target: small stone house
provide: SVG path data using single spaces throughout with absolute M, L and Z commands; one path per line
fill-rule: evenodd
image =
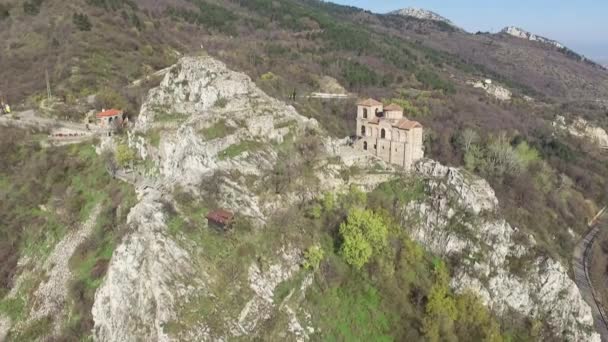
M 235 215 L 231 212 L 224 209 L 215 209 L 217 210 L 210 211 L 206 217 L 208 221 L 209 226 L 221 231 L 226 231 L 230 229 Z
M 415 162 L 423 158 L 423 126 L 418 122 L 405 118 L 403 108 L 395 104 L 390 104 L 386 107 L 380 102 L 371 98 L 359 102 L 356 121 L 357 125 L 355 148 L 366 151 L 377 156 L 386 162 L 398 165 L 409 171 L 413 166 Z
M 110 129 L 114 129 L 122 125 L 125 118 L 123 110 L 113 109 L 105 110 L 105 109 L 101 112 L 96 114 L 97 122 L 100 127 Z

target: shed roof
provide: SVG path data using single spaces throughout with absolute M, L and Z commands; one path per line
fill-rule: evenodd
M 367 98 L 369 99 L 362 100 L 357 103 L 358 105 L 363 106 L 369 106 L 367 107 L 374 106 L 380 106 L 384 105 L 380 102 L 372 98 Z
M 234 217 L 233 213 L 224 209 L 217 209 L 208 213 L 207 218 L 207 219 L 219 224 L 224 225 L 226 225 L 230 223 Z
M 121 115 L 123 114 L 123 112 L 122 110 L 114 109 L 109 109 L 96 114 L 96 117 L 109 117 Z

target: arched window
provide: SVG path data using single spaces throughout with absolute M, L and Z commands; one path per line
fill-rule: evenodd
M 386 133 L 385 129 L 382 129 L 381 132 L 381 138 L 384 139 L 386 138 Z
M 367 119 L 368 115 L 367 109 L 365 108 L 363 108 L 363 118 Z
M 363 145 L 363 149 L 366 150 L 368 149 L 368 145 L 367 142 L 364 142 Z
M 364 136 L 366 135 L 366 128 L 365 126 L 361 126 L 361 135 Z

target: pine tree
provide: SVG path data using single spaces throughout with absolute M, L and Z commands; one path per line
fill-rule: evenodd
M 92 25 L 89 19 L 88 15 L 79 13 L 74 13 L 73 18 L 73 22 L 76 27 L 81 31 L 89 31 L 92 29 Z

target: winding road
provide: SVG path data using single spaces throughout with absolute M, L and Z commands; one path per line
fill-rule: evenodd
M 588 270 L 593 244 L 601 228 L 605 223 L 601 221 L 597 223 L 593 224 L 588 232 L 579 242 L 575 248 L 572 263 L 576 283 L 584 300 L 588 303 L 591 308 L 595 324 L 596 330 L 600 335 L 603 342 L 608 342 L 608 317 L 601 306 L 599 301 L 592 286 L 591 279 Z

